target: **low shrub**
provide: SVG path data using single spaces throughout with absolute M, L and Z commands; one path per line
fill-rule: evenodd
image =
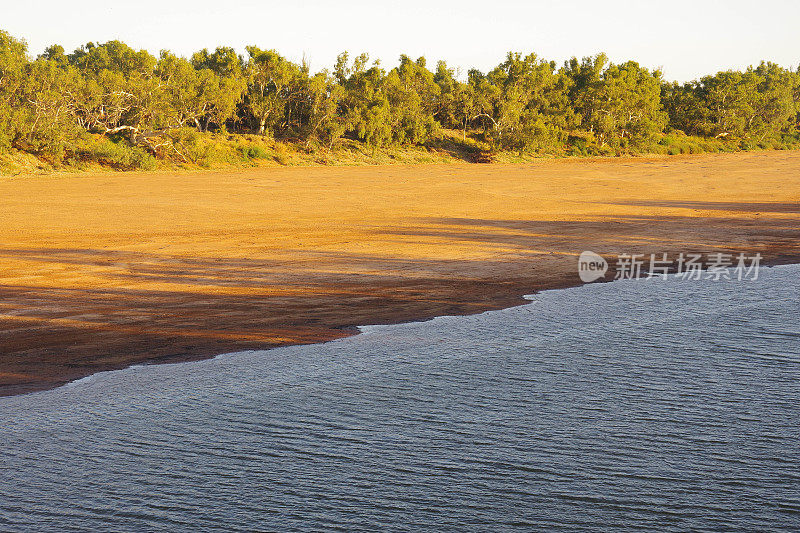
M 65 157 L 65 162 L 73 162 L 79 165 L 90 162 L 94 162 L 121 170 L 152 170 L 156 168 L 157 162 L 154 156 L 142 148 L 130 145 L 126 140 L 114 141 L 106 137 L 94 136 L 89 136 L 76 143 L 74 148 L 68 151 Z
M 241 154 L 243 158 L 252 160 L 259 159 L 269 159 L 270 155 L 264 147 L 252 144 L 238 146 L 238 150 Z

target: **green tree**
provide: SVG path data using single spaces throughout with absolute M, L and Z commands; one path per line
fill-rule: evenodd
M 300 136 L 306 141 L 306 145 L 315 140 L 324 144 L 330 149 L 333 145 L 344 133 L 347 127 L 346 119 L 340 112 L 341 106 L 344 96 L 344 88 L 335 81 L 337 80 L 326 72 L 322 72 L 310 77 L 306 78 L 303 91 L 303 104 L 301 116 Z
M 344 89 L 340 112 L 345 118 L 346 130 L 374 149 L 390 144 L 393 138 L 391 105 L 384 89 L 386 74 L 377 63 L 369 68 L 365 67 L 370 57 L 363 53 L 355 59 L 351 66 L 348 62 L 348 56 L 345 52 L 338 57 L 335 73 Z
M 705 133 L 709 112 L 705 102 L 701 97 L 697 82 L 686 83 L 682 85 L 675 82 L 662 84 L 662 101 L 664 108 L 668 115 L 670 127 L 692 135 L 701 135 Z
M 477 113 L 476 109 L 474 88 L 470 85 L 457 80 L 453 69 L 448 68 L 444 61 L 440 61 L 437 66 L 437 70 L 434 76 L 434 81 L 440 89 L 435 109 L 434 116 L 443 127 L 462 130 L 462 135 L 465 140 L 467 129 Z
M 383 81 L 383 86 L 389 105 L 389 119 L 393 142 L 421 144 L 428 140 L 437 128 L 433 115 L 437 106 L 437 101 L 440 91 L 439 87 L 434 81 L 434 76 L 425 66 L 425 58 L 419 58 L 415 63 L 408 56 L 402 55 L 399 66 L 391 70 Z
M 244 79 L 235 75 L 224 77 L 208 68 L 197 69 L 188 61 L 166 51 L 161 54 L 157 67 L 156 73 L 163 83 L 166 98 L 165 109 L 169 109 L 172 114 L 171 120 L 178 126 L 191 124 L 201 131 L 206 131 L 211 123 L 222 127 L 228 119 L 232 118 L 242 95 L 245 86 Z
M 632 60 L 620 65 L 611 64 L 603 74 L 603 82 L 600 94 L 599 108 L 591 120 L 602 140 L 615 146 L 625 141 L 640 143 L 650 141 L 658 133 L 662 132 L 667 122 L 668 118 L 661 105 L 661 73 L 657 71 L 651 72 Z
M 68 56 L 69 62 L 86 74 L 98 74 L 103 71 L 119 72 L 128 79 L 135 74 L 142 76 L 151 75 L 156 65 L 156 58 L 145 50 L 136 50 L 121 41 L 114 40 L 100 45 L 96 45 L 90 42 L 78 49 Z
M 247 50 L 250 58 L 247 66 L 248 74 L 248 89 L 245 101 L 245 105 L 257 126 L 258 133 L 262 135 L 266 133 L 267 127 L 277 125 L 285 118 L 287 105 L 293 96 L 293 90 L 296 86 L 297 79 L 300 75 L 300 69 L 273 50 L 262 50 L 254 46 L 248 46 Z
M 44 52 L 39 57 L 40 59 L 44 59 L 52 61 L 58 66 L 64 68 L 69 64 L 69 59 L 65 53 L 64 49 L 61 45 L 55 44 L 46 48 Z
M 492 138 L 491 133 L 496 132 L 499 128 L 499 109 L 502 96 L 500 87 L 492 83 L 488 77 L 476 69 L 472 69 L 468 71 L 468 88 L 469 92 L 472 96 L 471 103 L 471 109 L 473 112 L 467 120 L 465 115 L 465 121 L 470 124 L 479 124 L 483 131 L 482 132 L 484 138 Z
M 15 143 L 18 147 L 35 153 L 48 154 L 60 159 L 68 145 L 75 142 L 78 136 L 78 128 L 74 116 L 75 96 L 79 83 L 79 73 L 73 68 L 66 68 L 58 61 L 41 58 L 25 66 L 25 82 L 20 89 L 20 102 L 16 109 L 15 120 L 17 127 L 15 134 Z
M 754 99 L 752 115 L 748 117 L 747 134 L 759 142 L 769 137 L 776 137 L 780 134 L 794 132 L 796 124 L 794 120 L 796 113 L 794 94 L 796 80 L 794 74 L 790 71 L 770 62 L 763 62 L 757 67 L 748 69 L 747 75 L 755 77 L 756 90 L 749 94 Z
M 0 150 L 8 150 L 12 145 L 20 128 L 17 120 L 19 113 L 18 107 L 20 102 L 21 92 L 25 79 L 25 70 L 28 63 L 26 55 L 26 44 L 22 41 L 14 38 L 5 31 L 0 30 Z
M 518 53 L 509 53 L 505 61 L 486 76 L 487 82 L 496 88 L 492 117 L 493 128 L 491 138 L 492 143 L 500 148 L 511 149 L 521 152 L 532 150 L 544 150 L 552 148 L 559 142 L 571 112 L 567 99 L 567 81 L 561 73 L 556 71 L 554 64 L 540 59 L 534 54 L 523 57 Z
M 603 73 L 608 64 L 608 58 L 603 52 L 594 56 L 585 57 L 580 61 L 574 57 L 565 63 L 562 72 L 570 79 L 568 96 L 575 113 L 574 126 L 593 131 L 594 126 L 593 121 L 599 111 L 603 96 Z
M 245 67 L 243 59 L 236 52 L 233 48 L 227 47 L 218 47 L 211 53 L 206 49 L 201 50 L 192 55 L 191 60 L 192 65 L 198 70 L 208 69 L 220 76 L 226 78 L 237 78 L 243 75 Z

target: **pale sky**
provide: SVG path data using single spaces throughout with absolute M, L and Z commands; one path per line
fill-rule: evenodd
M 391 2 L 376 0 L 303 1 L 229 0 L 141 0 L 126 2 L 103 0 L 0 0 L 0 28 L 26 40 L 34 57 L 53 42 L 63 45 L 68 52 L 88 41 L 122 40 L 136 48 L 146 48 L 155 54 L 166 48 L 186 57 L 199 48 L 229 45 L 243 53 L 246 44 L 275 49 L 295 62 L 307 56 L 314 71 L 332 66 L 338 53 L 346 49 L 353 55 L 366 50 L 386 67 L 394 67 L 401 52 L 414 57 L 425 55 L 431 68 L 442 58 L 452 67 L 488 69 L 500 63 L 508 50 L 531 52 L 560 63 L 572 56 L 580 57 L 604 51 L 616 62 L 633 59 L 650 68 L 662 68 L 667 79 L 686 81 L 708 73 L 755 64 L 763 58 L 794 69 L 800 61 L 800 0 L 631 0 L 593 1 L 581 0 L 516 2 L 508 0 L 410 0 Z

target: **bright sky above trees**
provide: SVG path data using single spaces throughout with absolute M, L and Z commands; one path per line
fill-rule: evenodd
M 50 44 L 60 43 L 69 51 L 88 40 L 103 42 L 116 38 L 155 53 L 165 47 L 184 57 L 201 48 L 229 45 L 244 53 L 245 44 L 276 49 L 295 62 L 307 56 L 313 69 L 332 68 L 337 54 L 346 49 L 355 54 L 365 51 L 392 67 L 402 52 L 414 57 L 425 55 L 431 65 L 444 58 L 452 67 L 490 69 L 504 58 L 507 51 L 535 52 L 542 57 L 561 61 L 574 55 L 579 57 L 605 51 L 613 62 L 634 59 L 651 68 L 663 67 L 665 78 L 683 81 L 728 68 L 740 69 L 765 59 L 790 67 L 800 63 L 800 3 L 796 0 L 608 0 L 521 1 L 501 0 L 337 0 L 284 1 L 252 0 L 138 0 L 134 2 L 110 2 L 106 0 L 32 0 L 28 2 L 0 0 L 0 27 L 28 41 L 30 53 L 39 54 Z

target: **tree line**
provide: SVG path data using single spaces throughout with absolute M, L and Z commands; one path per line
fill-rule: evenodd
M 424 58 L 414 59 L 403 55 L 396 66 L 388 70 L 365 54 L 354 57 L 342 52 L 332 69 L 312 73 L 307 63 L 294 63 L 275 51 L 249 46 L 243 56 L 230 47 L 203 49 L 187 59 L 163 50 L 158 57 L 115 40 L 102 44 L 89 43 L 69 53 L 56 44 L 34 59 L 28 56 L 25 42 L 0 30 L 0 151 L 12 149 L 58 157 L 70 151 L 85 134 L 102 135 L 162 158 L 183 158 L 178 133 L 187 130 L 259 134 L 294 141 L 313 148 L 333 148 L 340 138 L 356 139 L 372 149 L 397 144 L 426 144 L 442 127 L 481 141 L 493 151 L 552 152 L 571 146 L 593 147 L 602 151 L 645 150 L 669 131 L 726 140 L 748 146 L 797 135 L 800 112 L 800 69 L 794 71 L 766 61 L 742 71 L 725 71 L 683 84 L 665 81 L 660 71 L 647 69 L 636 62 L 612 63 L 604 54 L 566 61 L 562 66 L 532 54 L 509 53 L 504 61 L 487 73 L 472 69 L 463 78 L 441 61 L 431 71 Z

